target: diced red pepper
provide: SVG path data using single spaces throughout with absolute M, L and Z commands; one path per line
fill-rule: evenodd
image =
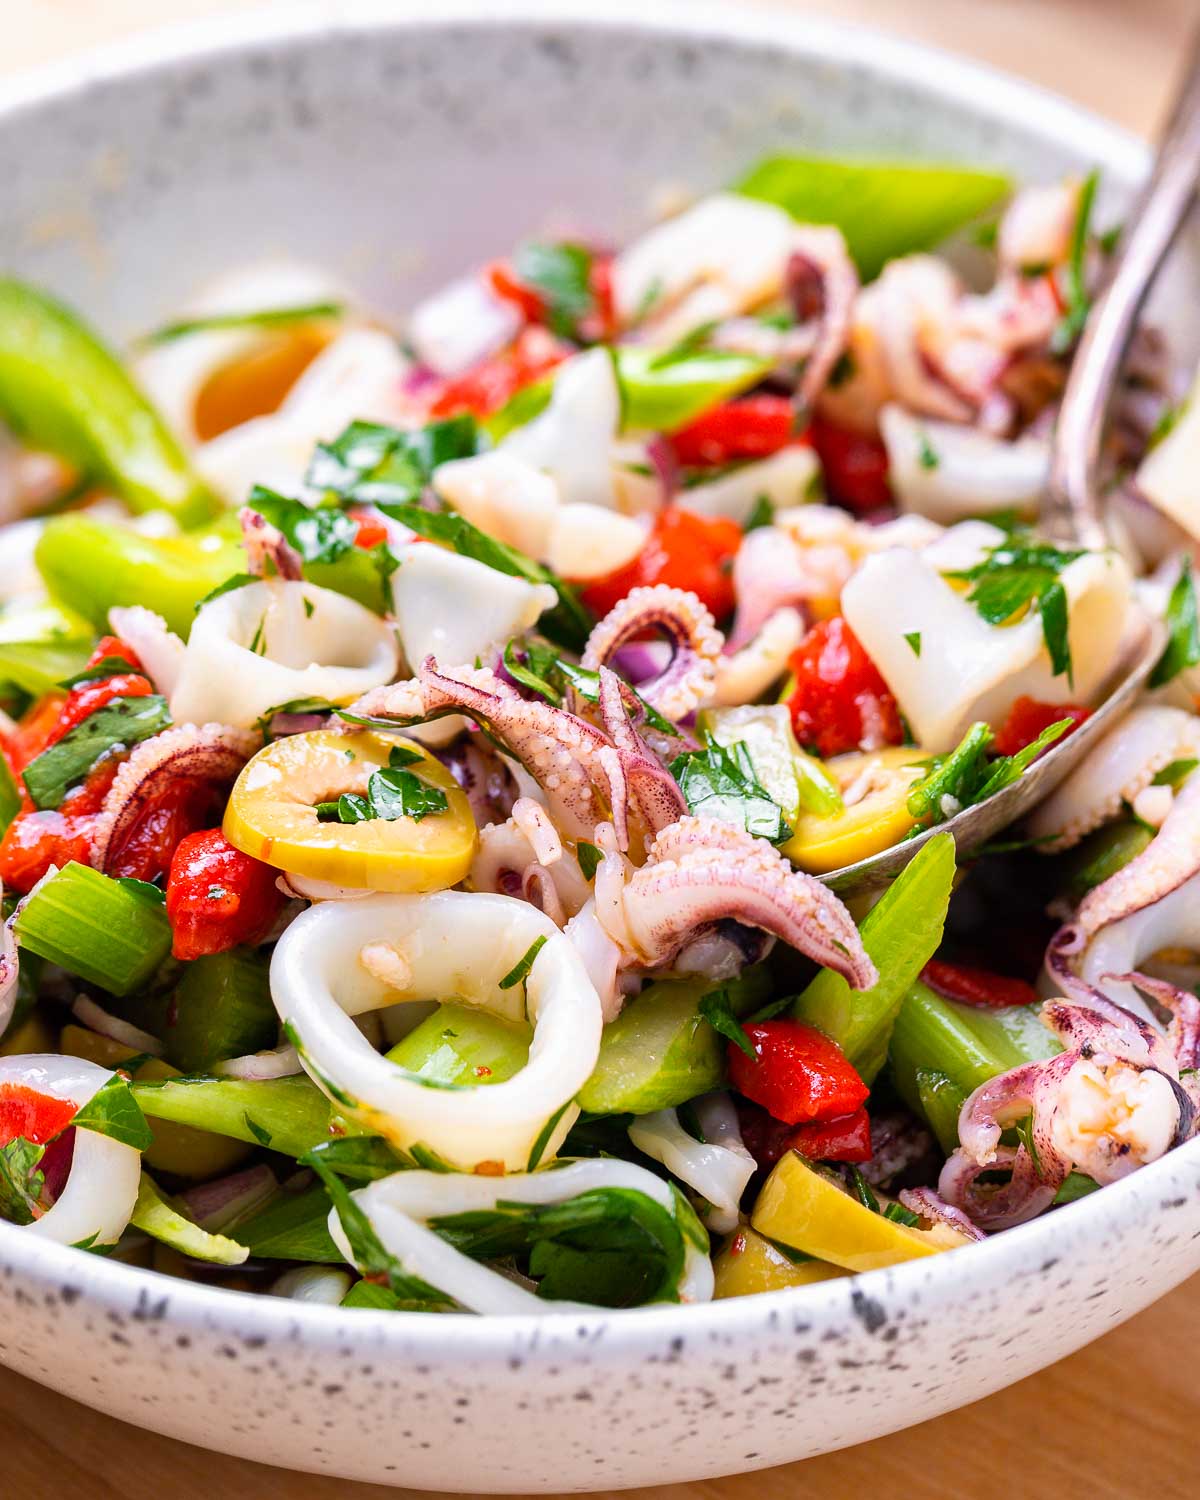
M 1033 986 L 1022 980 L 975 967 L 950 963 L 939 960 L 930 960 L 921 972 L 921 978 L 929 987 L 947 999 L 981 1007 L 1002 1008 L 1037 1004 L 1040 998 Z
M 276 884 L 277 872 L 271 867 L 231 846 L 218 828 L 191 834 L 179 843 L 171 863 L 166 892 L 166 908 L 173 930 L 173 953 L 176 958 L 190 960 L 264 939 L 286 901 Z
M 695 593 L 719 621 L 731 613 L 736 601 L 731 575 L 733 559 L 740 545 L 742 534 L 736 523 L 724 517 L 704 517 L 673 504 L 660 512 L 641 552 L 629 564 L 586 585 L 581 593 L 585 603 L 596 615 L 603 617 L 636 587 L 664 584 Z
M 520 310 L 526 321 L 537 322 L 542 318 L 544 310 L 543 299 L 536 289 L 521 281 L 508 261 L 502 260 L 493 262 L 485 268 L 484 275 L 496 295 L 515 304 Z
M 1014 702 L 1003 724 L 997 733 L 993 747 L 998 754 L 1009 756 L 1016 754 L 1034 741 L 1045 729 L 1065 718 L 1071 719 L 1072 723 L 1056 743 L 1070 735 L 1076 727 L 1090 717 L 1091 709 L 1076 705 L 1058 705 L 1044 703 L 1023 695 Z
M 20 1137 L 43 1146 L 63 1131 L 77 1112 L 74 1102 L 45 1094 L 21 1084 L 6 1083 L 0 1086 L 0 1143 L 5 1144 Z
M 430 419 L 440 419 L 466 412 L 483 419 L 499 410 L 520 390 L 547 374 L 574 351 L 574 347 L 539 325 L 530 325 L 523 330 L 509 348 L 477 364 L 463 374 L 446 380 L 432 387 L 427 409 Z
M 788 662 L 796 685 L 788 701 L 796 737 L 802 745 L 815 747 L 823 758 L 858 749 L 871 750 L 902 743 L 903 729 L 896 701 L 879 672 L 843 618 L 838 616 L 813 626 Z
M 727 1054 L 731 1082 L 736 1090 L 763 1107 L 776 1119 L 795 1126 L 813 1120 L 829 1120 L 855 1112 L 867 1099 L 869 1090 L 837 1044 L 814 1027 L 792 1019 L 775 1019 L 743 1027 L 756 1055 L 753 1061 L 733 1042 L 728 1043 Z
M 669 441 L 680 464 L 692 466 L 722 465 L 736 461 L 768 457 L 795 440 L 795 408 L 788 397 L 760 393 L 716 406 L 673 434 Z
M 870 1120 L 864 1107 L 849 1114 L 829 1120 L 810 1122 L 796 1127 L 786 1139 L 786 1148 L 796 1150 L 811 1160 L 861 1163 L 871 1160 L 872 1150 Z
M 352 512 L 357 527 L 354 539 L 354 546 L 368 550 L 388 541 L 388 527 L 381 521 L 370 516 Z
M 888 459 L 886 447 L 878 436 L 835 425 L 815 414 L 810 427 L 811 439 L 822 467 L 827 497 L 858 514 L 865 514 L 893 504 L 888 477 Z

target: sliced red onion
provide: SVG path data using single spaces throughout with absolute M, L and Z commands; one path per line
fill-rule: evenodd
M 680 468 L 674 449 L 663 434 L 656 434 L 646 443 L 646 458 L 653 469 L 660 485 L 662 505 L 668 504 L 681 489 L 681 479 Z
M 660 640 L 631 642 L 619 648 L 613 655 L 612 665 L 622 678 L 636 687 L 641 682 L 659 677 L 667 669 L 673 652 L 670 643 Z
M 279 713 L 273 716 L 268 726 L 268 736 L 271 740 L 302 733 L 307 733 L 319 730 L 327 726 L 331 716 L 319 713 Z
M 109 1013 L 88 996 L 79 993 L 72 1006 L 72 1013 L 85 1026 L 97 1033 L 141 1053 L 156 1057 L 163 1057 L 165 1049 L 160 1041 L 149 1033 Z
M 209 1233 L 216 1233 L 262 1206 L 274 1196 L 278 1189 L 278 1183 L 271 1169 L 266 1164 L 260 1164 L 220 1178 L 185 1189 L 178 1195 L 192 1220 Z

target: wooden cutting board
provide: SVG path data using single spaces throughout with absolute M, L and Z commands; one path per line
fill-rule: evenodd
M 1123 1500 L 1193 1498 L 1197 1487 L 1195 1350 L 1200 1346 L 1200 1282 L 1200 1277 L 1075 1357 L 975 1406 L 852 1450 L 761 1474 L 637 1492 L 646 1500 L 841 1500 L 871 1494 L 912 1500 Z M 988 60 L 1076 98 L 1136 131 L 1152 133 L 1200 7 L 1195 0 L 831 0 L 762 0 L 779 8 L 873 25 Z M 222 1456 L 132 1429 L 0 1370 L 0 1495 L 25 1500 L 312 1500 L 423 1500 L 413 1493 L 289 1473 Z M 251 8 L 245 0 L 0 0 L 0 72 L 42 63 L 156 23 Z

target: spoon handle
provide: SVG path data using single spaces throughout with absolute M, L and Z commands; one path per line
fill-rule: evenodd
M 1043 529 L 1054 539 L 1096 549 L 1108 543 L 1097 505 L 1097 482 L 1109 400 L 1146 295 L 1195 198 L 1200 177 L 1200 45 L 1194 45 L 1162 138 L 1153 171 L 1126 223 L 1107 280 L 1087 320 L 1067 380 L 1056 426 L 1048 491 L 1042 510 Z

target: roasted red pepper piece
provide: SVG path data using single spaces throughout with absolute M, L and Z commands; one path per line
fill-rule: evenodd
M 809 430 L 812 442 L 822 466 L 827 497 L 860 515 L 891 505 L 892 497 L 888 477 L 888 458 L 886 448 L 879 437 L 832 424 L 819 416 L 814 416 Z
M 26 797 L 25 811 L 15 818 L 0 840 L 0 883 L 15 892 L 25 895 L 46 873 L 52 864 L 60 867 L 73 860 L 85 864 L 90 862 L 94 832 L 98 813 L 119 768 L 118 760 L 110 759 L 99 764 L 81 785 L 70 790 L 57 810 L 34 810 Z
M 231 846 L 218 828 L 189 835 L 180 842 L 172 858 L 166 891 L 166 908 L 173 930 L 173 953 L 176 958 L 190 960 L 263 940 L 286 901 L 276 884 L 277 871 Z
M 354 546 L 368 550 L 388 541 L 388 528 L 383 522 L 370 516 L 352 512 L 357 527 L 354 539 Z
M 1044 703 L 1023 695 L 1015 700 L 1003 724 L 997 733 L 993 746 L 996 753 L 1008 756 L 1014 755 L 1031 743 L 1047 728 L 1065 718 L 1071 719 L 1072 723 L 1057 743 L 1071 734 L 1075 728 L 1090 716 L 1092 710 L 1078 705 L 1057 705 Z
M 87 668 L 99 666 L 102 661 L 118 658 L 126 662 L 131 669 L 137 672 L 143 672 L 142 664 L 136 652 L 125 642 L 115 635 L 106 635 L 101 638 L 86 664 Z
M 719 621 L 732 612 L 736 600 L 731 576 L 732 560 L 740 545 L 742 534 L 736 523 L 724 517 L 704 517 L 672 504 L 660 512 L 641 552 L 626 566 L 588 584 L 581 592 L 585 603 L 596 615 L 603 617 L 635 588 L 663 584 L 695 593 Z
M 1020 979 L 1004 976 L 977 967 L 948 963 L 937 959 L 927 962 L 920 976 L 927 985 L 945 998 L 967 1004 L 995 1008 L 1038 1004 L 1040 998 L 1033 986 Z
M 871 659 L 841 616 L 814 625 L 788 661 L 796 685 L 788 701 L 796 737 L 802 745 L 815 747 L 823 758 L 856 749 L 874 749 L 903 742 L 903 730 L 896 701 Z
M 870 1160 L 872 1153 L 870 1119 L 864 1107 L 849 1114 L 832 1119 L 810 1122 L 796 1127 L 786 1139 L 786 1148 L 796 1150 L 811 1160 L 862 1163 Z
M 722 465 L 736 461 L 767 457 L 795 440 L 795 410 L 789 397 L 761 394 L 718 405 L 670 436 L 669 441 L 680 464 L 692 466 Z
M 731 1083 L 738 1092 L 762 1106 L 775 1118 L 792 1126 L 814 1120 L 829 1120 L 852 1113 L 866 1101 L 869 1090 L 837 1044 L 814 1027 L 792 1019 L 778 1019 L 745 1025 L 744 1030 L 757 1056 L 752 1061 L 735 1042 L 728 1043 L 727 1054 Z
M 439 419 L 467 412 L 481 418 L 488 416 L 500 409 L 520 390 L 548 373 L 574 351 L 574 347 L 538 325 L 530 325 L 521 332 L 509 348 L 477 364 L 461 375 L 443 381 L 432 388 L 428 409 L 429 418 Z
M 43 1146 L 61 1133 L 77 1112 L 73 1102 L 45 1094 L 24 1085 L 7 1083 L 0 1086 L 0 1142 L 5 1144 L 20 1137 Z
M 223 811 L 224 799 L 204 778 L 176 777 L 162 794 L 147 806 L 128 836 L 120 846 L 109 850 L 105 863 L 105 874 L 156 882 L 166 876 L 171 868 L 175 851 L 185 838 L 207 827 Z

